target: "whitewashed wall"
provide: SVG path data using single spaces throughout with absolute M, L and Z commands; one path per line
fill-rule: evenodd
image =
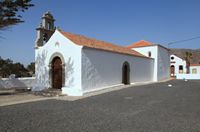
M 194 79 L 200 80 L 200 66 L 190 66 L 190 72 L 192 73 L 188 74 L 177 74 L 176 78 L 179 79 L 187 79 L 196 80 Z M 195 69 L 193 68 L 197 69 L 197 74 L 193 74 L 192 71 L 192 69 Z
M 27 77 L 25 78 L 4 78 L 0 79 L 0 88 L 21 88 L 19 89 L 24 88 L 30 88 L 34 87 L 35 83 L 35 77 Z
M 157 77 L 158 81 L 165 80 L 170 78 L 170 58 L 168 50 L 160 46 L 157 46 L 158 50 L 157 67 Z
M 75 92 L 80 92 L 81 90 L 81 50 L 82 46 L 75 45 L 75 44 L 65 37 L 58 31 L 56 30 L 55 32 L 48 42 L 43 46 L 37 49 L 36 49 L 35 53 L 36 71 L 36 84 L 33 90 L 36 91 L 44 90 L 45 89 L 51 87 L 51 66 L 50 66 L 52 61 L 54 57 L 58 56 L 61 58 L 65 71 L 65 84 L 63 84 L 62 91 L 64 93 L 72 94 Z
M 154 64 L 155 62 L 154 66 L 154 70 L 152 71 L 154 71 L 154 75 L 153 79 L 154 81 L 158 81 L 157 75 L 157 71 L 158 67 L 157 62 L 158 58 L 157 60 L 158 57 L 157 46 L 149 46 L 147 47 L 143 47 L 133 48 L 133 50 L 135 50 L 140 53 L 148 57 L 148 53 L 151 52 L 151 58 L 154 58 Z
M 200 74 L 200 66 L 190 66 L 190 72 L 192 75 L 192 71 L 193 69 L 197 69 L 197 74 Z
M 170 63 L 171 67 L 173 64 L 175 68 L 175 75 L 176 77 L 178 73 L 179 75 L 179 66 L 182 65 L 183 65 L 183 75 L 185 73 L 186 75 L 186 61 L 182 59 L 175 55 L 170 55 L 170 60 L 171 64 Z M 171 58 L 174 57 L 173 61 Z
M 113 86 L 114 85 L 118 85 L 122 84 L 122 67 L 124 62 L 126 61 L 129 63 L 130 67 L 130 81 L 131 83 L 142 82 L 148 82 L 153 81 L 153 77 L 154 61 L 153 59 L 138 57 L 137 57 L 109 52 L 101 50 L 86 48 L 84 47 L 82 50 L 82 89 L 84 93 L 87 92 L 93 91 L 97 89 L 101 89 L 105 87 Z
M 134 48 L 133 49 L 137 51 L 146 56 L 148 56 L 149 52 L 151 52 L 151 58 L 154 58 L 155 62 L 154 69 L 154 81 L 160 81 L 164 80 L 169 79 L 170 75 L 170 63 L 168 50 L 158 45 L 153 45 L 155 46 L 150 46 Z

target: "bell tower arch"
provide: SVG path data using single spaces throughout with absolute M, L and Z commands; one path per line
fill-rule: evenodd
M 36 28 L 37 32 L 37 38 L 35 44 L 35 48 L 37 48 L 43 46 L 50 38 L 54 32 L 55 31 L 55 27 L 54 24 L 55 20 L 52 14 L 48 11 L 49 12 L 44 13 L 42 17 L 42 21 L 39 26 L 40 27 Z

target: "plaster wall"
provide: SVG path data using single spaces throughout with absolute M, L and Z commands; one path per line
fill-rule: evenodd
M 130 68 L 130 81 L 131 83 L 142 82 L 149 82 L 153 81 L 153 77 L 154 61 L 153 59 L 144 58 L 121 54 L 94 49 L 84 47 L 82 50 L 82 87 L 83 93 L 89 92 L 98 89 L 102 89 L 102 88 L 111 86 L 116 85 L 122 85 L 122 67 L 125 61 L 129 62 Z
M 55 32 L 48 42 L 43 46 L 35 50 L 36 73 L 36 84 L 34 88 L 33 87 L 33 91 L 38 91 L 46 89 L 52 87 L 52 81 L 51 79 L 52 75 L 51 70 L 52 72 L 51 65 L 52 61 L 54 57 L 58 56 L 62 60 L 63 74 L 63 83 L 62 92 L 65 93 L 74 94 L 70 91 L 76 92 L 80 92 L 81 90 L 81 50 L 82 46 L 79 46 L 75 44 L 71 41 L 65 37 L 58 31 L 56 30 Z
M 150 51 L 151 53 L 151 58 L 154 58 L 155 63 L 154 68 L 154 81 L 160 81 L 164 80 L 169 79 L 170 75 L 170 63 L 168 50 L 158 45 L 154 45 L 156 46 L 150 46 L 134 48 L 133 49 L 144 55 L 148 57 Z
M 157 79 L 158 81 L 165 80 L 170 78 L 170 59 L 168 50 L 162 47 L 158 46 L 157 45 L 158 50 L 157 67 Z
M 154 63 L 154 70 L 153 68 L 154 74 L 153 80 L 156 81 L 158 81 L 158 75 L 157 77 L 158 71 L 157 72 L 158 66 L 158 51 L 157 46 L 149 46 L 147 47 L 143 47 L 133 48 L 133 50 L 135 50 L 140 53 L 148 57 L 149 52 L 151 52 L 151 58 L 155 59 L 154 60 L 155 65 Z

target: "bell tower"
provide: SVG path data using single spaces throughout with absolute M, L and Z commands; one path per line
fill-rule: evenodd
M 50 12 L 49 11 L 45 13 L 44 13 L 42 17 L 42 22 L 40 24 L 38 28 L 36 28 L 37 32 L 37 38 L 35 44 L 35 48 L 37 48 L 43 46 L 50 38 L 54 32 L 55 30 L 54 22 L 55 20 Z

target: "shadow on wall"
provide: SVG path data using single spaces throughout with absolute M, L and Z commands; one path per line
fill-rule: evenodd
M 47 55 L 47 51 L 45 50 L 43 51 L 41 52 L 43 53 L 38 53 L 36 60 L 36 84 L 34 88 L 33 89 L 34 91 L 38 91 L 46 89 L 49 87 L 50 87 L 49 77 L 49 73 L 48 70 L 49 72 L 48 68 L 49 69 L 48 65 L 45 65 Z
M 5 80 L 4 82 L 0 77 L 0 88 L 6 88 Z
M 103 80 L 101 76 L 96 67 L 99 67 L 100 65 L 99 66 L 95 66 L 95 64 L 91 61 L 95 61 L 93 60 L 91 60 L 91 58 L 87 56 L 87 54 L 83 52 L 82 53 L 82 63 L 83 61 L 82 65 L 83 69 L 82 70 L 82 78 L 83 80 L 81 81 L 85 83 L 82 83 L 83 87 L 83 89 L 87 90 L 96 88 L 103 87 L 107 85 Z M 86 88 L 88 89 L 85 89 Z
M 170 65 L 169 61 L 166 61 L 166 57 L 168 57 L 168 54 L 163 54 L 166 52 L 159 52 L 158 57 L 159 55 L 158 60 L 158 81 L 161 80 L 168 79 L 170 75 L 170 71 L 169 68 L 170 70 Z
M 73 82 L 74 84 L 74 79 L 73 75 L 74 71 L 74 62 L 71 58 L 70 56 L 68 60 L 65 64 L 65 78 L 64 76 L 65 80 L 65 87 L 68 87 L 69 88 L 74 86 Z
M 40 91 L 51 87 L 51 78 L 52 74 L 51 61 L 49 66 L 44 62 L 48 62 L 46 60 L 47 54 L 48 52 L 44 50 L 42 53 L 38 54 L 37 58 L 36 59 L 36 84 L 33 90 L 34 91 Z M 69 88 L 74 86 L 74 79 L 73 75 L 74 71 L 74 63 L 71 57 L 70 57 L 66 63 L 63 63 L 63 79 L 65 79 L 66 80 L 62 82 L 66 83 L 64 85 L 64 87 L 69 87 Z
M 11 84 L 13 87 L 14 88 L 19 88 L 20 87 L 25 88 L 27 86 L 25 84 L 18 79 L 16 78 L 12 78 L 10 79 L 9 79 L 11 83 Z

